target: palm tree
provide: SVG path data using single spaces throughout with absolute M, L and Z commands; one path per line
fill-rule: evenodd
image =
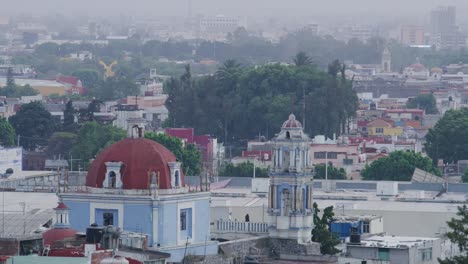
M 237 71 L 241 65 L 235 60 L 233 59 L 229 59 L 224 62 L 222 66 L 217 70 L 215 75 L 217 80 L 222 82 L 229 81 Z
M 313 61 L 311 57 L 307 55 L 304 51 L 300 51 L 300 52 L 296 54 L 293 58 L 293 61 L 295 65 L 299 67 L 302 66 L 309 66 L 313 65 Z

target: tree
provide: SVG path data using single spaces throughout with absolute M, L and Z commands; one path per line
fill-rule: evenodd
M 100 80 L 98 71 L 97 71 L 93 69 L 79 69 L 75 71 L 70 75 L 77 77 L 81 80 L 82 84 L 82 86 L 88 89 L 93 89 L 97 85 Z
M 347 179 L 346 172 L 343 168 L 337 168 L 332 165 L 332 164 L 328 164 L 327 171 L 328 179 L 340 180 L 344 180 Z M 315 173 L 314 178 L 317 179 L 325 179 L 326 170 L 325 165 L 326 164 L 317 164 L 313 167 L 315 168 Z
M 468 137 L 465 135 L 468 135 L 468 108 L 463 108 L 459 110 L 449 110 L 444 115 L 437 123 L 434 128 L 430 129 L 426 137 L 426 142 L 425 146 L 427 154 L 432 158 L 433 164 L 437 164 L 439 159 L 443 159 L 444 163 L 451 163 L 456 162 L 459 160 L 464 160 L 468 159 Z
M 139 94 L 139 90 L 137 85 L 130 79 L 126 77 L 113 77 L 99 82 L 95 87 L 91 87 L 89 91 L 90 95 L 91 95 L 102 101 L 122 99 L 128 96 L 134 96 Z
M 73 104 L 72 100 L 69 100 L 66 105 L 64 112 L 64 120 L 62 126 L 62 130 L 66 132 L 70 132 L 72 133 L 76 132 L 77 126 L 75 119 L 76 115 L 74 107 L 73 109 Z
M 88 168 L 90 160 L 95 158 L 98 153 L 103 150 L 107 147 L 116 142 L 125 138 L 127 133 L 123 130 L 109 125 L 101 125 L 94 121 L 92 122 L 87 122 L 82 125 L 77 134 L 76 143 L 73 147 L 72 151 L 74 158 L 81 159 L 84 163 L 86 168 L 87 166 Z
M 184 147 L 181 139 L 176 137 L 172 137 L 166 134 L 161 133 L 147 132 L 145 134 L 145 138 L 155 141 L 166 147 L 167 149 L 171 151 L 182 164 L 182 169 L 186 175 L 199 175 L 201 170 L 201 157 L 200 152 L 196 146 L 192 144 L 188 144 Z
M 314 224 L 314 228 L 312 231 L 312 241 L 320 243 L 320 248 L 321 254 L 325 254 L 332 255 L 336 254 L 340 252 L 336 247 L 340 242 L 337 234 L 330 232 L 330 225 L 334 217 L 333 206 L 328 207 L 324 209 L 321 219 L 319 216 L 320 211 L 316 202 L 315 201 L 313 205 L 314 213 L 313 220 Z
M 27 149 L 33 149 L 39 146 L 47 145 L 48 139 L 52 133 L 56 131 L 57 127 L 57 123 L 50 113 L 48 112 L 40 102 L 32 102 L 27 104 L 23 104 L 19 110 L 15 115 L 10 117 L 9 121 L 17 133 L 20 137 L 20 145 Z
M 56 132 L 49 138 L 48 145 L 46 151 L 49 157 L 53 157 L 55 156 L 56 158 L 60 157 L 66 159 L 70 158 L 71 151 L 74 145 L 76 144 L 77 136 L 76 134 L 68 132 Z
M 396 151 L 389 154 L 389 156 L 381 158 L 368 165 L 367 164 L 361 174 L 364 180 L 376 180 L 399 181 L 410 181 L 416 167 L 417 168 L 436 175 L 440 176 L 440 172 L 437 168 L 433 166 L 431 161 L 428 157 L 424 157 L 419 153 L 403 151 Z
M 407 102 L 407 108 L 414 109 L 418 109 L 425 110 L 426 115 L 427 114 L 435 114 L 439 111 L 437 109 L 436 100 L 433 94 L 421 94 L 412 99 Z
M 468 183 L 468 170 L 467 168 L 464 172 L 463 176 L 462 177 L 462 182 L 464 183 Z
M 219 176 L 230 177 L 253 177 L 253 174 L 254 164 L 250 162 L 244 162 L 239 164 L 235 165 L 231 163 L 225 165 L 224 167 L 219 174 L 221 175 Z M 268 170 L 263 168 L 255 167 L 255 176 L 260 178 L 264 178 L 268 177 Z
M 9 147 L 9 146 L 13 146 L 15 142 L 15 131 L 13 127 L 11 125 L 6 118 L 0 117 L 0 146 Z
M 14 88 L 16 86 L 15 83 L 14 77 L 13 74 L 13 69 L 10 67 L 8 67 L 7 71 L 6 80 L 7 78 L 6 87 L 10 88 Z
M 465 254 L 468 252 L 468 207 L 465 205 L 458 207 L 458 211 L 457 214 L 458 218 L 453 218 L 449 221 L 447 223 L 451 231 L 447 233 L 447 235 L 451 242 L 458 245 L 460 251 L 463 255 L 452 257 L 454 258 L 444 260 L 438 259 L 440 264 L 464 264 L 468 263 L 468 255 Z
M 308 54 L 303 51 L 299 51 L 301 52 L 297 53 L 293 59 L 294 64 L 299 67 L 304 66 L 309 66 L 313 65 L 313 61 L 312 58 L 307 55 Z

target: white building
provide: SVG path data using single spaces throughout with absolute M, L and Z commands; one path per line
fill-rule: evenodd
M 456 253 L 451 251 L 450 243 L 447 243 L 439 238 L 413 237 L 387 236 L 373 236 L 356 243 L 351 243 L 347 244 L 347 255 L 351 257 L 363 260 L 378 261 L 377 263 L 400 264 L 438 264 L 438 258 L 444 259 L 452 256 Z
M 269 236 L 275 238 L 296 239 L 298 243 L 311 243 L 311 232 L 313 228 L 313 203 L 312 196 L 313 182 L 312 165 L 308 159 L 310 138 L 303 132 L 303 128 L 300 122 L 296 120 L 295 116 L 291 114 L 288 120 L 283 123 L 281 130 L 277 137 L 273 139 L 273 168 L 270 172 L 270 183 L 268 199 L 268 213 L 270 217 Z
M 5 175 L 7 176 L 16 172 L 21 172 L 22 170 L 22 149 L 21 147 L 15 148 L 2 148 L 0 145 L 0 175 Z

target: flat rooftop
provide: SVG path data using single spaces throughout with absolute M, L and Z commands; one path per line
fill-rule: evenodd
M 349 245 L 352 246 L 375 247 L 384 248 L 407 248 L 416 246 L 427 242 L 431 242 L 440 239 L 438 238 L 416 237 L 394 236 L 373 236 L 360 241 L 362 243 L 359 245 Z
M 447 193 L 437 196 L 437 192 L 424 191 L 424 198 L 418 198 L 418 192 L 410 191 L 404 191 L 399 193 L 397 197 L 392 198 L 377 196 L 376 191 L 364 191 L 338 190 L 335 192 L 325 192 L 319 189 L 314 189 L 314 201 L 322 208 L 333 206 L 338 210 L 362 210 L 391 211 L 444 212 L 457 213 L 457 207 L 463 203 L 467 198 L 465 194 L 459 193 Z M 228 188 L 212 190 L 212 207 L 257 207 L 268 206 L 268 198 L 251 192 L 250 188 L 236 188 L 226 187 Z

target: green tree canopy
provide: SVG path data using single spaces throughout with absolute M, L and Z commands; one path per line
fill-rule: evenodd
M 468 108 L 463 108 L 459 110 L 448 110 L 444 115 L 437 123 L 434 128 L 430 129 L 426 137 L 426 142 L 425 147 L 428 154 L 432 159 L 435 165 L 439 159 L 443 159 L 445 163 L 450 163 L 468 159 Z
M 328 179 L 340 180 L 344 180 L 347 179 L 346 172 L 343 168 L 337 168 L 330 164 L 329 164 L 327 168 Z M 315 172 L 314 178 L 317 179 L 325 179 L 326 170 L 325 165 L 326 164 L 316 164 L 315 166 L 314 164 Z
M 73 157 L 77 159 L 81 159 L 84 163 L 85 167 L 89 167 L 89 161 L 95 158 L 98 153 L 103 150 L 107 147 L 116 142 L 125 138 L 127 133 L 123 130 L 109 125 L 101 125 L 94 121 L 92 122 L 87 122 L 82 125 L 77 134 L 76 143 L 72 149 Z
M 14 128 L 12 126 L 8 121 L 6 118 L 0 117 L 0 146 L 8 147 L 14 145 L 15 143 L 15 137 L 16 137 Z
M 462 177 L 462 182 L 464 183 L 468 183 L 468 170 L 467 168 L 464 172 L 463 176 Z
M 300 53 L 295 54 L 297 55 L 293 58 L 293 61 L 295 65 L 300 67 L 301 66 L 309 66 L 313 65 L 313 61 L 312 58 L 307 55 L 308 54 L 303 51 L 298 52 Z
M 62 126 L 62 130 L 66 132 L 68 132 L 75 133 L 77 129 L 77 125 L 75 121 L 76 116 L 76 112 L 74 108 L 73 109 L 73 104 L 72 100 L 69 100 L 66 104 L 66 106 L 64 112 L 64 118 Z
M 33 149 L 38 146 L 42 146 L 47 145 L 48 139 L 51 135 L 51 134 L 57 130 L 57 124 L 55 120 L 49 112 L 44 107 L 40 102 L 32 102 L 27 104 L 23 104 L 17 113 L 8 119 L 15 130 L 20 136 L 20 145 L 27 149 Z
M 100 100 L 104 101 L 109 100 L 114 100 L 124 98 L 128 96 L 134 96 L 139 94 L 139 90 L 137 85 L 131 79 L 124 77 L 113 77 L 99 82 L 95 87 L 90 87 L 89 93 L 93 96 Z
M 320 243 L 320 248 L 321 254 L 333 255 L 340 252 L 336 247 L 340 242 L 337 234 L 330 232 L 330 225 L 334 217 L 333 206 L 328 207 L 324 209 L 321 219 L 319 216 L 320 211 L 316 202 L 315 201 L 313 205 L 314 213 L 313 220 L 314 224 L 314 228 L 312 231 L 312 241 Z
M 336 61 L 331 65 L 329 74 L 322 72 L 313 67 L 304 67 L 288 66 L 276 64 L 253 67 L 241 67 L 235 61 L 229 60 L 224 63 L 214 76 L 208 76 L 193 78 L 189 67 L 180 78 L 172 78 L 165 84 L 169 95 L 167 106 L 170 113 L 167 125 L 178 127 L 193 127 L 202 133 L 214 135 L 218 138 L 222 138 L 226 142 L 232 142 L 252 138 L 261 134 L 268 138 L 277 132 L 290 113 L 295 113 L 299 120 L 304 119 L 304 103 L 306 103 L 305 112 L 305 131 L 311 135 L 324 134 L 330 137 L 335 133 L 339 134 L 347 131 L 347 125 L 350 118 L 354 116 L 357 108 L 357 97 L 351 86 L 351 82 L 344 78 L 344 67 L 340 62 Z
M 386 157 L 381 158 L 371 163 L 370 165 L 366 165 L 361 174 L 364 180 L 375 180 L 398 181 L 410 181 L 416 167 L 417 168 L 436 175 L 440 175 L 440 171 L 435 167 L 433 166 L 431 161 L 428 157 L 424 157 L 419 153 L 403 151 L 396 151 L 391 153 Z
M 68 132 L 55 132 L 49 139 L 48 145 L 46 151 L 49 157 L 53 157 L 57 158 L 60 157 L 63 159 L 69 159 L 70 157 L 71 151 L 74 145 L 76 144 L 77 136 L 76 134 Z
M 433 94 L 421 94 L 412 99 L 407 102 L 407 108 L 425 110 L 426 115 L 427 114 L 436 114 L 438 111 L 436 103 L 436 100 Z
M 235 165 L 231 163 L 226 164 L 219 174 L 220 176 L 229 177 L 253 177 L 253 174 L 254 164 L 250 162 L 244 162 L 239 164 Z M 257 165 L 255 168 L 255 177 L 264 178 L 268 177 L 268 170 L 263 168 L 259 168 Z
M 199 175 L 201 170 L 201 156 L 200 152 L 195 145 L 191 144 L 187 144 L 184 148 L 182 140 L 176 137 L 172 137 L 166 134 L 160 133 L 150 132 L 145 133 L 145 138 L 155 141 L 166 147 L 167 149 L 171 151 L 182 164 L 182 168 L 185 175 Z
M 461 251 L 462 255 L 453 257 L 449 259 L 443 260 L 439 259 L 439 264 L 464 264 L 468 263 L 468 254 L 467 256 L 468 250 L 468 207 L 465 205 L 458 207 L 457 217 L 453 218 L 449 221 L 447 223 L 451 231 L 447 233 L 447 235 L 451 242 L 457 245 Z

